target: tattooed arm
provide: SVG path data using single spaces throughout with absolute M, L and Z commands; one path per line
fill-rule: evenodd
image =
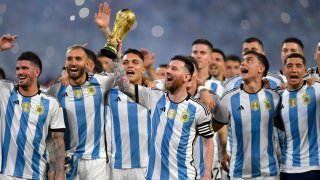
M 63 132 L 51 132 L 51 137 L 49 137 L 49 139 L 51 138 L 52 140 L 52 142 L 51 147 L 48 148 L 49 152 L 49 177 L 51 179 L 56 179 L 61 180 L 65 179 L 64 167 L 65 153 L 64 134 Z
M 134 100 L 136 99 L 135 90 L 135 85 L 132 84 L 127 77 L 122 64 L 120 58 L 118 58 L 113 60 L 113 70 L 115 75 L 115 79 L 118 86 L 120 90 L 121 91 L 127 95 L 132 99 Z

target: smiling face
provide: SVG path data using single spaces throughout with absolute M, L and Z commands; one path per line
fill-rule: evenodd
M 191 76 L 186 67 L 185 66 L 184 62 L 177 60 L 172 60 L 168 66 L 168 68 L 166 74 L 166 78 L 165 85 L 166 89 L 170 92 L 173 92 L 177 90 L 184 84 L 188 81 L 190 80 Z
M 85 74 L 87 68 L 88 62 L 88 57 L 84 50 L 80 48 L 75 48 L 77 49 L 74 49 L 67 51 L 65 65 L 66 66 L 69 77 L 72 80 L 76 80 L 85 78 L 86 75 Z
M 144 67 L 143 60 L 137 55 L 133 53 L 128 53 L 123 56 L 122 61 L 124 69 L 129 80 L 132 84 L 142 84 L 142 79 L 144 71 Z
M 303 78 L 306 73 L 306 65 L 304 64 L 302 59 L 298 57 L 291 57 L 293 58 L 288 58 L 286 61 L 286 63 L 283 69 L 283 73 L 284 73 L 287 79 L 287 85 L 288 89 L 297 89 L 302 86 L 304 82 Z
M 30 86 L 37 85 L 37 79 L 40 74 L 40 70 L 39 67 L 38 67 L 31 62 L 27 60 L 20 60 L 17 62 L 16 69 L 16 76 L 18 80 L 18 83 L 19 87 L 24 88 L 29 88 Z
M 215 77 L 219 77 L 219 76 L 223 75 L 224 71 L 224 61 L 223 57 L 220 53 L 216 52 L 213 52 L 212 55 L 212 60 L 210 61 L 209 72 L 210 72 L 209 74 Z
M 262 63 L 258 60 L 257 56 L 253 54 L 248 54 L 243 56 L 243 59 L 240 66 L 240 74 L 243 81 L 247 81 L 259 78 L 262 78 L 265 70 L 265 68 Z

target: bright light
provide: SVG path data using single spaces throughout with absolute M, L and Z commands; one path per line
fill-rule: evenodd
M 89 14 L 89 9 L 87 8 L 81 8 L 79 12 L 79 16 L 82 18 L 86 18 Z
M 158 26 L 154 26 L 151 31 L 152 35 L 156 37 L 160 37 L 164 34 L 164 30 L 161 26 L 157 25 Z

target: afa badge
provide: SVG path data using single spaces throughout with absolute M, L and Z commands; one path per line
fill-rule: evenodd
M 77 99 L 81 98 L 82 94 L 82 90 L 80 89 L 75 89 L 77 90 L 73 90 L 74 97 L 79 98 Z
M 170 120 L 171 119 L 175 118 L 176 114 L 176 110 L 174 109 L 169 109 L 167 116 Z
M 257 101 L 251 101 L 251 109 L 254 111 L 258 111 L 259 109 L 259 102 Z
M 89 86 L 88 89 L 88 94 L 92 96 L 96 94 L 96 90 L 95 86 Z
M 180 119 L 181 122 L 188 122 L 190 118 L 190 111 L 188 110 L 184 112 L 183 112 Z
M 311 103 L 311 98 L 309 94 L 310 93 L 305 92 L 302 96 L 302 100 L 303 104 L 308 105 Z
M 265 107 L 267 110 L 271 110 L 271 105 L 270 101 L 266 98 L 264 101 L 265 105 Z
M 24 112 L 28 112 L 29 111 L 31 106 L 29 102 L 23 102 L 22 106 L 21 104 L 22 109 Z
M 36 106 L 36 112 L 38 115 L 42 115 L 44 112 L 44 106 L 41 104 L 40 104 Z
M 296 98 L 290 98 L 289 101 L 289 106 L 292 108 L 296 107 Z

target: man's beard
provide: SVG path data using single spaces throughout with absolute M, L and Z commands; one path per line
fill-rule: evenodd
M 166 90 L 167 90 L 172 93 L 178 90 L 180 90 L 178 89 L 182 86 L 183 82 L 183 79 L 181 78 L 177 78 L 176 80 L 172 80 L 174 81 L 170 83 L 172 84 L 168 86 L 166 82 L 165 86 Z
M 85 72 L 85 68 L 79 68 L 79 71 L 78 75 L 72 75 L 72 73 L 69 69 L 68 72 L 69 78 L 73 80 L 76 80 L 82 77 Z

